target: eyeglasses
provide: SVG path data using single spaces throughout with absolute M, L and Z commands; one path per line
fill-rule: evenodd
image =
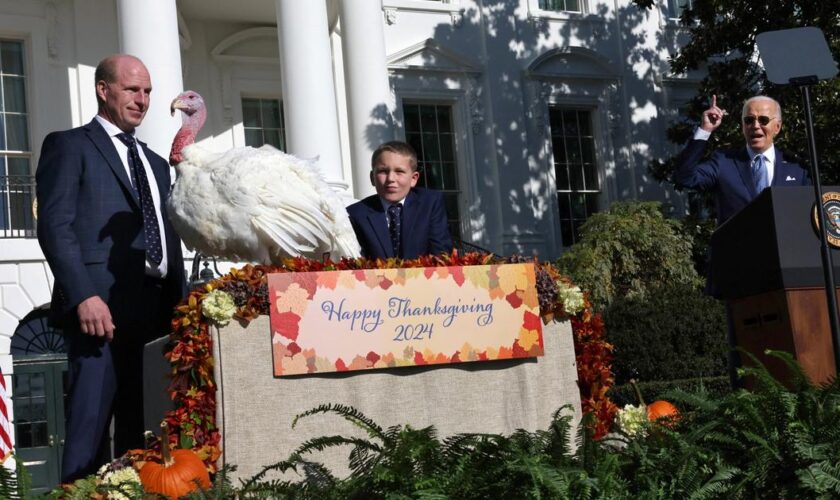
M 744 116 L 742 119 L 744 124 L 748 126 L 752 126 L 756 120 L 762 126 L 767 126 L 771 120 L 776 119 L 776 117 L 760 116 L 754 117 L 756 116 Z

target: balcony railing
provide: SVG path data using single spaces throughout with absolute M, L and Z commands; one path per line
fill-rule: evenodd
M 12 175 L 10 176 L 0 176 L 0 239 L 15 238 L 36 238 L 35 193 L 35 176 Z

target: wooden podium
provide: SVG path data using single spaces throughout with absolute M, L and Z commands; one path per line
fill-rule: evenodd
M 712 262 L 711 277 L 713 290 L 728 303 L 737 345 L 756 356 L 780 380 L 787 378 L 788 372 L 783 362 L 765 355 L 765 349 L 782 350 L 792 353 L 814 383 L 825 382 L 836 374 L 820 250 L 820 241 L 813 222 L 814 190 L 809 187 L 768 188 L 749 205 L 717 229 L 712 238 L 711 248 Z M 835 280 L 840 276 L 840 250 L 831 248 Z M 825 187 L 823 191 L 840 191 L 840 187 Z

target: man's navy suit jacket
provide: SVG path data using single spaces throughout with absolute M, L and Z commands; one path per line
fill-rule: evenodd
M 370 258 L 384 258 L 399 257 L 405 259 L 412 259 L 424 255 L 450 252 L 453 248 L 441 192 L 419 188 L 413 188 L 403 202 L 401 233 L 401 255 L 395 256 L 391 242 L 386 214 L 378 195 L 372 195 L 347 207 L 350 220 L 361 247 L 363 256 Z
M 735 150 L 716 150 L 708 160 L 702 161 L 708 141 L 692 139 L 677 158 L 677 167 L 673 179 L 677 185 L 695 189 L 716 191 L 717 215 L 718 226 L 722 224 L 746 206 L 759 194 L 755 187 L 751 167 L 751 160 L 745 147 Z M 797 163 L 789 162 L 785 160 L 780 150 L 776 147 L 775 154 L 774 176 L 771 186 L 804 186 L 811 185 L 810 174 Z M 710 250 L 707 256 L 708 262 L 706 293 L 715 297 L 720 297 L 720 291 L 712 278 L 718 265 Z
M 751 171 L 751 160 L 745 147 L 734 150 L 716 150 L 708 160 L 701 161 L 709 141 L 692 139 L 677 158 L 677 167 L 673 179 L 677 185 L 695 189 L 716 191 L 718 226 L 724 222 L 751 202 L 757 195 Z M 772 187 L 783 186 L 803 186 L 812 185 L 809 173 L 797 163 L 789 162 L 785 160 L 781 151 L 776 147 Z
M 51 133 L 45 138 L 36 175 L 38 207 L 38 238 L 55 278 L 55 283 L 51 307 L 51 319 L 53 323 L 66 329 L 79 329 L 75 306 L 89 297 L 98 295 L 108 304 L 116 328 L 136 324 L 144 308 L 138 307 L 145 277 L 145 246 L 142 217 L 138 197 L 132 188 L 125 168 L 111 139 L 96 119 L 86 125 L 70 130 Z M 166 203 L 171 182 L 170 171 L 167 162 L 138 141 L 151 165 L 158 187 L 167 246 L 168 268 L 162 297 L 166 306 L 174 306 L 185 294 L 184 268 L 180 241 L 166 215 Z

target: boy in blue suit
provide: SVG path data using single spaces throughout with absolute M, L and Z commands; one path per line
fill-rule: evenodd
M 450 252 L 453 247 L 441 193 L 416 187 L 419 176 L 416 153 L 409 144 L 399 141 L 392 141 L 380 145 L 372 155 L 371 183 L 375 186 L 377 193 L 349 206 L 347 211 L 364 256 L 370 258 L 393 258 L 412 259 L 424 255 Z

